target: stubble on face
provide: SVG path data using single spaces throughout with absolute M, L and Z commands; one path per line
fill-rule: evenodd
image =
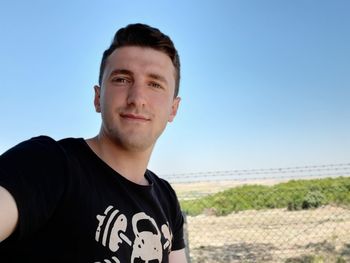
M 103 118 L 103 123 L 102 132 L 117 146 L 122 148 L 127 151 L 134 152 L 141 152 L 153 149 L 155 142 L 161 134 L 161 132 L 154 137 L 146 126 L 153 120 L 155 114 L 151 114 L 149 111 L 137 109 L 132 107 L 121 107 L 116 110 L 117 115 L 122 116 L 120 115 L 131 114 L 138 115 L 147 116 L 149 120 L 132 123 L 134 121 L 126 120 L 122 120 L 118 122 L 114 122 L 108 121 L 106 114 L 102 114 Z M 121 122 L 120 126 L 117 124 Z M 164 125 L 163 131 L 166 125 Z

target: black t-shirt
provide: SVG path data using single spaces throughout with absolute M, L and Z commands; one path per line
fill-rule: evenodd
M 57 141 L 45 136 L 40 136 L 19 144 L 0 156 L 0 185 L 6 188 L 15 198 L 19 212 L 19 224 L 14 233 L 0 244 L 0 262 L 143 262 L 167 262 L 170 251 L 184 248 L 183 231 L 183 219 L 176 195 L 169 183 L 147 170 L 144 177 L 150 182 L 148 186 L 138 185 L 124 178 L 96 156 L 83 139 L 69 138 Z

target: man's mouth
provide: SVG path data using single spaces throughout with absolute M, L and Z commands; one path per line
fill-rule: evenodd
M 151 119 L 146 116 L 137 114 L 127 113 L 121 113 L 120 116 L 124 119 L 128 120 L 141 121 L 151 121 L 149 120 Z

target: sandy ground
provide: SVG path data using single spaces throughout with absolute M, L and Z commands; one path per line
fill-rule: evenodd
M 235 213 L 223 217 L 201 215 L 192 217 L 187 217 L 189 245 L 192 262 L 209 262 L 213 263 L 220 262 L 284 262 L 289 258 L 293 258 L 304 255 L 324 255 L 328 262 L 336 262 L 335 257 L 342 256 L 350 263 L 350 210 L 340 207 L 326 206 L 315 210 L 289 211 L 285 209 L 275 209 L 260 211 L 246 211 Z
M 319 255 L 325 260 L 317 262 L 337 262 L 337 257 L 341 257 L 350 263 L 350 209 L 333 206 L 325 206 L 314 210 L 288 211 L 286 209 L 252 210 L 233 213 L 226 216 L 205 215 L 187 216 L 187 224 L 190 255 L 192 263 L 247 262 L 310 262 L 308 261 L 290 261 L 294 259 L 308 255 Z M 257 184 L 272 185 L 286 180 L 259 180 L 254 181 L 209 182 L 173 185 L 177 192 L 179 198 L 194 198 L 224 190 L 236 186 L 244 184 Z

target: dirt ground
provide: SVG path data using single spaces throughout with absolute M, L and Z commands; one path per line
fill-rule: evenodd
M 233 213 L 226 216 L 220 216 L 210 215 L 210 211 L 206 215 L 186 216 L 191 263 L 254 262 L 307 262 L 308 256 L 318 256 L 319 262 L 350 262 L 350 209 L 328 205 L 312 210 L 290 211 L 286 209 L 252 210 Z M 180 198 L 196 197 L 213 193 L 242 184 L 241 182 L 217 182 L 213 183 L 178 184 L 174 186 Z M 281 181 L 265 181 L 243 182 L 248 183 L 274 184 Z M 339 261 L 340 258 L 346 261 Z
M 288 259 L 309 255 L 322 255 L 326 262 L 336 262 L 336 258 L 341 257 L 350 263 L 350 210 L 340 207 L 326 206 L 315 210 L 291 211 L 284 209 L 275 209 L 260 211 L 245 211 L 219 217 L 207 215 L 187 216 L 187 222 L 189 246 L 192 263 L 240 262 L 284 262 Z

